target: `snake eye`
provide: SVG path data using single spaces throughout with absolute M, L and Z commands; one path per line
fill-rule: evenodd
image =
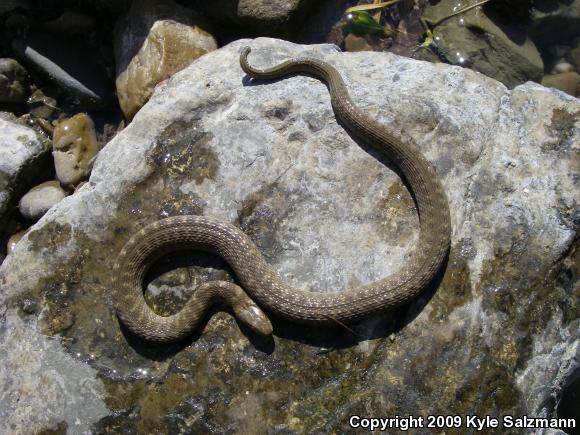
M 354 18 L 353 14 L 352 13 L 348 13 L 350 14 L 347 14 L 346 18 L 348 21 L 352 21 Z

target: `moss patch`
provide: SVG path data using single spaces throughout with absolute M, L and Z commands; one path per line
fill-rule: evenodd
M 164 170 L 171 177 L 187 175 L 199 185 L 206 179 L 215 177 L 220 165 L 218 157 L 208 144 L 214 136 L 203 131 L 194 123 L 187 121 L 176 121 L 165 128 L 158 138 L 156 145 L 148 156 L 147 162 L 155 168 Z

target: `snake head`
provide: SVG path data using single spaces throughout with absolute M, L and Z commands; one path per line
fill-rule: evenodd
M 256 333 L 263 336 L 269 336 L 272 334 L 273 330 L 271 323 L 262 310 L 252 301 L 249 299 L 243 303 L 235 304 L 232 307 L 236 317 L 238 319 Z

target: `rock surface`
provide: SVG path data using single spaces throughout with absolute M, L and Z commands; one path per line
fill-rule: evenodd
M 440 54 L 450 63 L 470 68 L 502 82 L 508 87 L 512 87 L 530 80 L 540 82 L 543 75 L 543 62 L 539 52 L 530 38 L 522 31 L 515 28 L 510 28 L 505 31 L 486 16 L 481 8 L 477 8 L 447 20 L 438 25 L 433 32 L 435 45 Z M 435 5 L 425 9 L 424 17 L 434 22 L 453 13 L 458 6 L 458 2 L 454 0 L 443 0 Z
M 18 200 L 20 195 L 29 188 L 35 174 L 47 163 L 50 150 L 50 142 L 38 134 L 34 130 L 19 123 L 13 115 L 0 112 L 0 235 L 4 230 L 4 225 L 12 211 L 14 202 Z
M 215 38 L 197 25 L 191 11 L 169 0 L 135 0 L 127 16 L 116 25 L 115 49 L 117 68 L 116 88 L 121 108 L 129 121 L 147 101 L 158 83 L 169 78 L 174 74 L 187 66 L 199 57 L 218 48 Z
M 300 46 L 276 40 L 239 41 L 205 56 L 160 87 L 127 128 L 117 135 L 99 154 L 88 184 L 50 210 L 22 239 L 0 269 L 0 432 L 38 431 L 60 425 L 72 432 L 108 433 L 343 433 L 350 415 L 502 414 L 553 415 L 555 404 L 579 369 L 574 349 L 578 349 L 577 246 L 574 242 L 578 225 L 577 172 L 580 104 L 574 97 L 530 83 L 512 89 L 468 69 L 416 61 L 386 53 L 337 53 L 333 46 Z M 116 255 L 131 235 L 146 224 L 172 214 L 207 214 L 241 226 L 288 284 L 327 292 L 376 280 L 401 266 L 416 238 L 418 221 L 411 196 L 394 172 L 363 145 L 355 142 L 336 121 L 325 85 L 311 77 L 297 76 L 265 83 L 246 79 L 237 62 L 240 48 L 252 44 L 251 62 L 258 66 L 272 65 L 293 56 L 310 55 L 328 60 L 342 73 L 356 105 L 406 140 L 414 141 L 436 168 L 449 198 L 454 236 L 447 266 L 433 286 L 411 305 L 354 326 L 354 334 L 342 328 L 319 330 L 276 321 L 273 341 L 244 335 L 230 315 L 218 311 L 191 341 L 163 348 L 144 344 L 119 326 L 112 303 L 110 272 Z M 180 254 L 163 259 L 147 279 L 146 299 L 160 313 L 172 312 L 206 279 L 230 279 L 225 264 L 210 255 Z
M 88 176 L 94 160 L 99 150 L 94 124 L 91 118 L 85 113 L 80 113 L 72 117 L 61 121 L 54 130 L 53 139 L 53 154 L 57 178 L 64 185 L 75 185 Z
M 42 183 L 30 189 L 21 199 L 19 203 L 19 208 L 21 215 L 28 219 L 35 220 L 43 216 L 48 210 L 67 196 L 65 191 L 63 190 L 58 181 L 53 180 Z

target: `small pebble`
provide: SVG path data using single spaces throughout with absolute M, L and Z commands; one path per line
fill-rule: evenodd
M 58 181 L 52 180 L 41 184 L 33 188 L 22 197 L 19 204 L 19 208 L 20 212 L 25 218 L 35 220 L 43 216 L 51 207 L 59 202 L 67 196 L 66 192 L 63 190 Z
M 45 95 L 40 89 L 36 89 L 28 99 L 27 104 L 30 109 L 30 114 L 37 118 L 44 118 L 42 119 L 50 118 L 55 112 L 59 110 L 57 101 L 53 98 Z
M 55 165 L 57 178 L 64 185 L 76 185 L 83 179 L 89 175 L 94 160 L 99 150 L 94 124 L 90 117 L 84 113 L 80 113 L 59 123 L 54 130 L 53 139 L 53 154 Z
M 34 121 L 35 124 L 40 127 L 43 131 L 51 136 L 53 136 L 52 135 L 54 131 L 54 127 L 52 123 L 45 119 L 41 118 L 35 118 Z
M 555 73 L 565 73 L 570 72 L 574 70 L 574 68 L 570 63 L 566 62 L 560 62 L 555 65 L 554 70 Z

